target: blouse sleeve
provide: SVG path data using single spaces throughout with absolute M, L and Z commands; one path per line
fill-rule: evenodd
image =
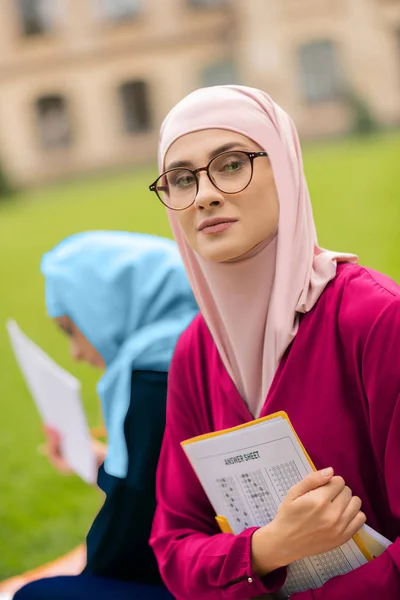
M 397 523 L 397 534 L 400 530 L 400 482 L 399 469 L 400 447 L 400 296 L 394 296 L 391 302 L 382 310 L 372 326 L 365 344 L 360 367 L 369 410 L 371 439 L 377 462 L 381 471 L 393 521 Z M 292 595 L 293 600 L 367 600 L 390 599 L 400 598 L 400 538 L 397 537 L 392 545 L 379 557 L 367 564 L 345 575 L 332 579 L 319 589 Z
M 157 509 L 150 542 L 156 555 L 162 578 L 173 596 L 179 599 L 195 598 L 199 600 L 243 600 L 259 596 L 280 589 L 285 580 L 285 569 L 278 570 L 262 580 L 253 573 L 251 562 L 251 538 L 256 528 L 247 529 L 239 535 L 220 533 L 215 520 L 214 512 L 180 444 L 184 440 L 198 434 L 193 424 L 197 421 L 193 413 L 195 400 L 188 390 L 182 389 L 182 375 L 185 371 L 185 353 L 179 351 L 179 346 L 171 365 L 169 378 L 167 408 L 167 425 L 157 475 Z

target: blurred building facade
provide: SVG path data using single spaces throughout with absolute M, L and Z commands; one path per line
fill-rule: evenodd
M 167 111 L 184 95 L 197 87 L 222 83 L 242 83 L 266 89 L 293 117 L 303 137 L 316 137 L 339 134 L 350 130 L 353 116 L 349 108 L 348 93 L 361 98 L 378 122 L 389 125 L 400 123 L 400 0 L 0 0 L 0 162 L 12 180 L 19 185 L 26 185 L 74 173 L 154 161 L 158 128 Z
M 366 110 L 380 125 L 398 125 L 400 121 L 400 0 L 252 0 L 248 2 L 237 0 L 236 5 L 236 18 L 239 28 L 236 50 L 236 62 L 244 80 L 251 85 L 266 89 L 292 116 L 301 134 L 307 137 L 318 137 L 342 133 L 351 129 L 354 118 L 365 118 Z

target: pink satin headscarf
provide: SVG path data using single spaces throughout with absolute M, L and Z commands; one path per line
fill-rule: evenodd
M 170 146 L 180 137 L 195 131 L 214 128 L 227 130 L 247 136 L 269 154 L 279 198 L 279 221 L 277 234 L 257 252 L 231 263 L 213 263 L 202 258 L 190 247 L 172 211 L 168 212 L 173 233 L 179 247 L 189 279 L 201 312 L 212 335 L 226 369 L 254 417 L 259 416 L 281 358 L 298 331 L 299 315 L 312 309 L 329 281 L 335 277 L 338 261 L 357 261 L 357 256 L 327 251 L 318 246 L 310 199 L 304 174 L 299 140 L 293 121 L 265 92 L 242 86 L 217 86 L 197 90 L 186 97 L 173 108 L 165 119 L 161 128 L 159 150 L 159 170 L 164 171 L 165 156 Z

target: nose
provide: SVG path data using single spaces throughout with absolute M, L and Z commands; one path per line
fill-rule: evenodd
M 198 190 L 195 201 L 195 206 L 200 209 L 206 209 L 215 206 L 224 205 L 224 199 L 223 195 L 213 184 L 210 180 L 206 172 L 203 171 L 198 174 Z

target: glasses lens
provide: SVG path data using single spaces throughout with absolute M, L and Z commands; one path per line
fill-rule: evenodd
M 222 192 L 231 193 L 235 193 L 240 191 L 248 185 L 251 179 L 252 173 L 252 167 L 250 159 L 244 152 L 226 152 L 216 157 L 212 162 L 209 169 L 211 177 L 216 185 Z
M 170 208 L 177 210 L 183 209 L 191 205 L 195 199 L 197 188 L 195 175 L 190 170 L 182 169 L 174 169 L 163 174 L 158 180 L 156 186 L 157 193 L 164 204 Z

